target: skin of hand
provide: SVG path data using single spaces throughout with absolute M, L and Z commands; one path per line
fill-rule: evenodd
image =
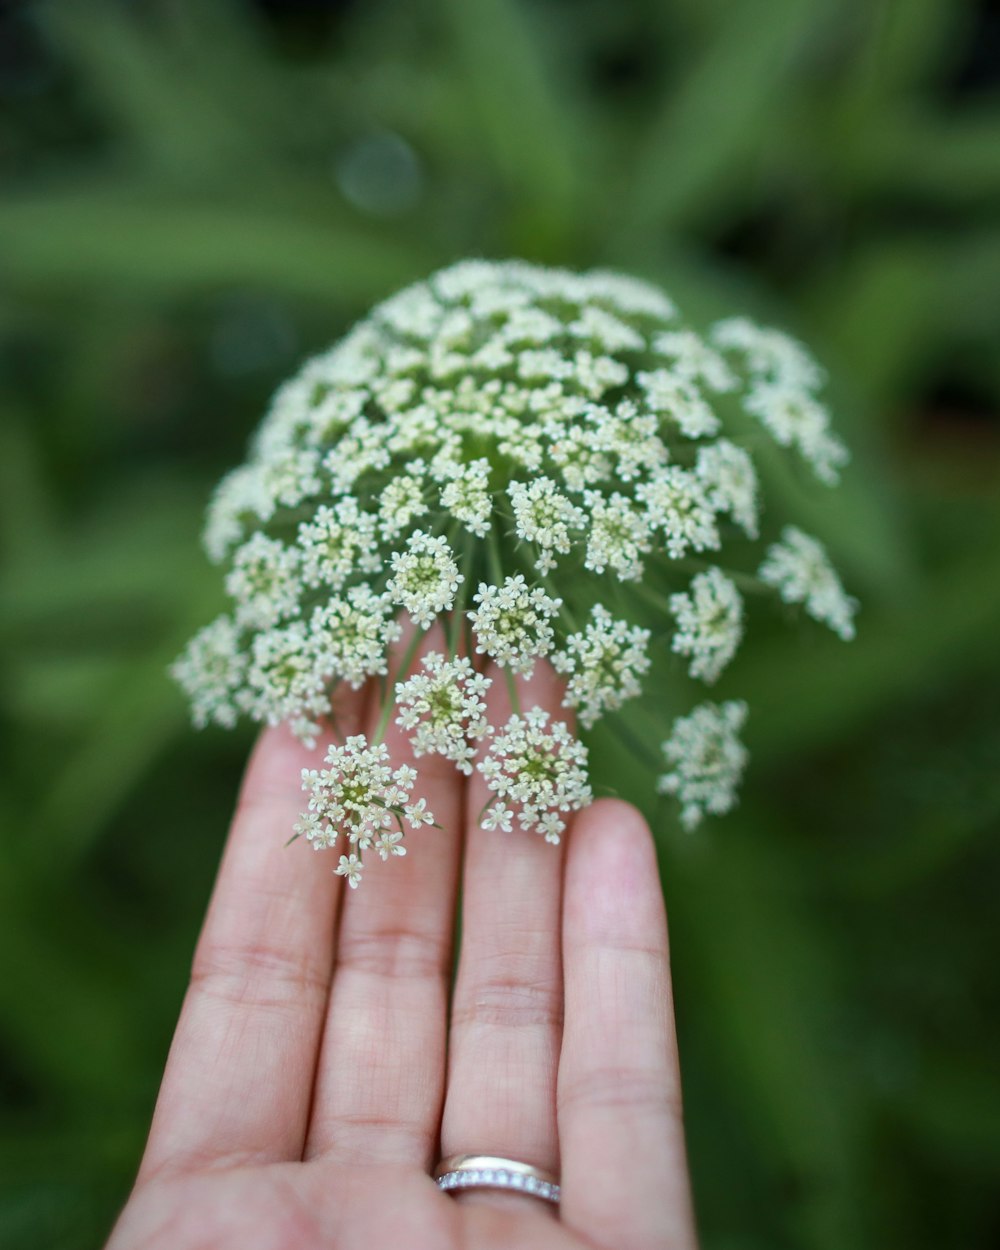
M 693 1250 L 696 1244 L 687 1175 L 664 911 L 653 841 L 639 813 L 626 803 L 604 798 L 575 816 L 559 847 L 519 830 L 484 832 L 476 824 L 487 793 L 478 773 L 467 780 L 436 756 L 419 759 L 420 787 L 440 826 L 410 835 L 407 856 L 372 864 L 357 891 L 331 872 L 338 852 L 317 859 L 304 841 L 283 845 L 303 805 L 299 774 L 326 750 L 307 751 L 283 728 L 264 731 L 250 762 L 197 951 L 138 1177 L 106 1250 L 508 1250 Z M 561 1176 L 560 1207 L 524 1195 L 481 1189 L 450 1196 L 430 1178 L 438 1158 L 460 1153 L 488 1153 L 531 1163 Z M 372 730 L 378 714 L 365 691 L 338 695 L 335 738 Z M 551 670 L 539 668 L 520 693 L 561 719 L 560 686 Z M 413 761 L 404 735 L 393 725 L 386 738 L 395 764 Z M 502 679 L 489 692 L 493 724 L 510 714 Z M 460 878 L 462 917 L 457 976 L 453 977 Z

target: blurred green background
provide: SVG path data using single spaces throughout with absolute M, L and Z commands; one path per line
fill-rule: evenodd
M 804 522 L 825 536 L 864 607 L 850 647 L 807 627 L 752 636 L 725 687 L 750 699 L 753 766 L 739 813 L 690 839 L 656 810 L 671 923 L 693 1181 L 705 1250 L 960 1250 L 1000 1245 L 1000 907 L 1000 7 L 971 0 L 362 0 L 353 3 L 66 0 L 0 4 L 0 494 L 3 775 L 0 801 L 0 1247 L 74 1249 L 101 1245 L 135 1167 L 250 735 L 194 734 L 164 668 L 191 631 L 215 613 L 221 588 L 197 547 L 201 513 L 213 480 L 238 459 L 271 391 L 304 355 L 331 342 L 374 300 L 438 265 L 471 254 L 622 268 L 657 281 L 698 317 L 745 310 L 805 337 L 830 370 L 839 426 L 857 452 L 843 490 L 829 494 L 788 484 Z

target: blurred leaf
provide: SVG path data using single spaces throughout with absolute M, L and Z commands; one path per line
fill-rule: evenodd
M 32 562 L 37 567 L 51 551 L 56 533 L 56 518 L 51 489 L 40 461 L 38 443 L 29 436 L 24 415 L 5 404 L 0 422 L 0 549 L 6 561 Z
M 795 1190 L 784 1223 L 796 1232 L 796 1246 L 837 1249 L 858 1243 L 858 1214 L 852 1207 L 854 1182 L 851 1171 L 856 1153 L 860 1110 L 847 1073 L 840 1070 L 828 1042 L 826 1013 L 834 975 L 825 935 L 804 911 L 793 880 L 769 844 L 767 829 L 742 813 L 715 847 L 695 848 L 670 839 L 665 846 L 664 875 L 671 916 L 672 946 L 684 948 L 688 991 L 700 1001 L 699 1043 L 714 1047 L 728 1078 L 729 1097 L 749 1106 L 757 1131 L 756 1146 L 767 1166 Z
M 692 60 L 679 84 L 670 83 L 639 147 L 631 183 L 620 196 L 622 233 L 677 226 L 701 211 L 711 217 L 726 216 L 725 199 L 740 179 L 752 177 L 754 164 L 772 127 L 780 120 L 797 69 L 796 52 L 829 8 L 815 0 L 753 0 L 722 10 L 716 35 Z
M 751 730 L 755 754 L 762 759 L 813 748 L 853 731 L 880 708 L 922 686 L 931 674 L 940 681 L 968 671 L 994 655 L 1000 623 L 1000 580 L 983 575 L 992 564 L 988 549 L 926 581 L 921 589 L 897 603 L 891 601 L 858 615 L 859 646 L 808 633 L 794 642 L 776 637 L 769 650 L 760 649 L 740 664 L 739 689 L 750 705 L 767 710 Z M 783 689 L 795 695 L 776 700 L 771 695 L 779 672 Z
M 811 292 L 809 300 L 816 323 L 823 327 L 841 359 L 852 362 L 859 383 L 874 402 L 883 403 L 907 381 L 932 349 L 941 350 L 958 337 L 987 335 L 1000 321 L 1000 232 L 982 230 L 957 237 L 924 238 L 915 236 L 884 238 L 857 252 L 850 263 Z
M 126 133 L 152 167 L 159 166 L 184 178 L 213 173 L 221 161 L 236 161 L 246 169 L 258 168 L 258 177 L 269 177 L 259 129 L 248 130 L 244 118 L 232 115 L 215 96 L 216 79 L 207 66 L 179 56 L 180 50 L 156 16 L 104 0 L 97 0 L 84 10 L 62 2 L 43 10 L 64 51 L 86 77 L 89 90 L 101 96 L 120 132 Z M 216 8 L 211 0 L 206 0 L 206 8 Z
M 477 110 L 492 157 L 506 184 L 514 216 L 525 234 L 539 230 L 549 246 L 564 248 L 574 227 L 579 189 L 576 165 L 583 153 L 583 138 L 576 130 L 565 87 L 558 92 L 559 66 L 551 64 L 552 49 L 546 49 L 533 25 L 531 9 L 517 0 L 440 0 L 454 38 L 470 97 Z
M 111 282 L 122 288 L 152 288 L 158 296 L 174 297 L 221 285 L 241 284 L 351 305 L 377 297 L 432 268 L 433 258 L 416 242 L 400 242 L 331 214 L 326 223 L 235 200 L 216 202 L 199 199 L 186 200 L 151 189 L 137 190 L 98 186 L 87 190 L 37 196 L 9 196 L 0 205 L 0 272 L 9 281 L 29 281 L 40 286 L 70 283 L 97 286 Z

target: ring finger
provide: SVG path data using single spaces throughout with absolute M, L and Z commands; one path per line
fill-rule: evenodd
M 509 832 L 481 830 L 478 817 L 490 794 L 478 772 L 468 787 L 462 941 L 451 1019 L 448 1084 L 441 1133 L 442 1155 L 472 1153 L 505 1156 L 554 1172 L 558 1169 L 555 1086 L 562 1027 L 563 988 L 559 939 L 563 864 L 562 849 L 516 827 Z M 528 682 L 518 682 L 521 703 L 543 707 L 559 720 L 559 684 L 547 667 Z M 493 669 L 494 685 L 490 692 L 490 723 L 502 725 L 512 710 L 504 682 Z M 519 1195 L 471 1189 L 461 1195 L 464 1200 L 502 1204 L 527 1201 Z

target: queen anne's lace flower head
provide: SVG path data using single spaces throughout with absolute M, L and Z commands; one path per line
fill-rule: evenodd
M 661 291 L 641 281 L 608 272 L 575 273 L 514 262 L 465 261 L 395 294 L 278 390 L 244 465 L 223 478 L 210 506 L 204 541 L 211 559 L 223 565 L 231 609 L 195 637 L 172 671 L 189 695 L 196 725 L 287 721 L 307 744 L 319 737 L 336 683 L 376 684 L 383 704 L 376 735 L 330 748 L 324 769 L 306 771 L 309 806 L 295 831 L 318 848 L 342 847 L 337 871 L 356 887 L 367 859 L 401 855 L 405 831 L 434 823 L 423 800 L 412 801 L 415 770 L 389 759 L 382 733 L 393 720 L 409 738 L 414 759 L 435 753 L 466 774 L 478 767 L 492 795 L 481 821 L 490 830 L 530 829 L 556 841 L 570 813 L 590 800 L 585 750 L 570 727 L 517 700 L 504 726 L 488 723 L 484 664 L 524 678 L 546 657 L 564 681 L 564 705 L 575 710 L 585 731 L 650 688 L 641 731 L 622 723 L 632 742 L 669 733 L 661 789 L 679 799 L 685 824 L 732 807 L 744 756 L 735 736 L 746 712 L 739 703 L 665 708 L 657 671 L 680 654 L 693 681 L 713 682 L 733 658 L 746 626 L 742 591 L 748 587 L 778 595 L 849 638 L 855 610 L 818 541 L 767 513 L 752 449 L 764 438 L 795 453 L 821 482 L 832 483 L 848 458 L 819 396 L 824 374 L 798 342 L 743 318 L 729 318 L 699 334 Z M 406 632 L 414 646 L 433 627 L 441 640 L 415 670 L 392 649 Z M 762 563 L 757 541 L 763 528 L 768 543 Z

